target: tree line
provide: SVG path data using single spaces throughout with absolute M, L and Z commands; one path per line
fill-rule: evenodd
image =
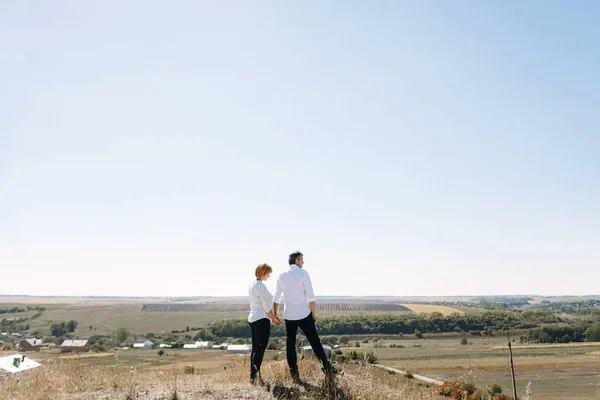
M 520 337 L 520 342 L 539 343 L 560 343 L 581 342 L 585 341 L 592 342 L 600 341 L 600 324 L 596 323 L 595 324 L 577 323 L 579 324 L 568 326 L 544 326 L 529 330 L 528 334 Z
M 561 322 L 560 318 L 554 314 L 542 311 L 532 310 L 522 311 L 516 310 L 508 311 L 489 311 L 478 314 L 471 314 L 465 315 L 455 314 L 444 316 L 440 313 L 422 314 L 408 314 L 392 315 L 388 314 L 324 317 L 319 319 L 318 330 L 321 335 L 400 334 L 430 333 L 467 332 L 488 332 L 497 330 L 534 328 L 544 324 L 551 324 Z M 238 319 L 230 319 L 211 323 L 201 330 L 199 334 L 208 339 L 212 337 L 238 337 L 245 338 L 250 337 L 250 331 L 246 320 Z M 280 327 L 275 325 L 271 327 L 271 336 L 285 336 L 285 327 L 283 323 Z

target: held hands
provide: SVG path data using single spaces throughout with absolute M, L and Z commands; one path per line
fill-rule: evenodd
M 316 313 L 311 313 L 313 321 L 314 321 L 315 324 L 317 320 Z
M 272 322 L 277 325 L 280 325 L 281 322 L 279 317 L 278 315 L 274 315 L 272 319 L 271 317 Z

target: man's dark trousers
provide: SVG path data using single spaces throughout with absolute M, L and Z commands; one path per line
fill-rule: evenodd
M 300 320 L 285 320 L 287 338 L 286 339 L 286 351 L 288 366 L 293 377 L 298 377 L 298 372 L 296 346 L 296 338 L 298 327 L 302 330 L 312 348 L 315 355 L 323 364 L 324 369 L 328 369 L 330 365 L 318 335 L 314 321 L 311 313 L 307 317 Z

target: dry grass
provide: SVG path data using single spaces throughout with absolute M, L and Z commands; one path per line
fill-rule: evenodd
M 48 363 L 37 369 L 13 376 L 0 378 L 0 400 L 26 399 L 31 400 L 138 400 L 209 399 L 352 399 L 402 399 L 429 400 L 439 398 L 429 386 L 371 366 L 343 365 L 344 372 L 337 376 L 335 385 L 328 388 L 324 376 L 314 359 L 302 360 L 299 365 L 301 376 L 305 384 L 301 385 L 292 384 L 285 361 L 274 361 L 264 364 L 262 370 L 263 379 L 268 383 L 265 387 L 249 384 L 247 357 L 232 357 L 227 367 L 216 370 L 196 370 L 195 374 L 183 374 L 184 365 L 177 365 L 169 370 L 149 370 L 85 364 L 83 359 L 69 362 Z

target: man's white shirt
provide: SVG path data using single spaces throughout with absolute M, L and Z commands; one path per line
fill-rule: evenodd
M 296 265 L 290 265 L 289 270 L 279 275 L 276 286 L 274 302 L 279 304 L 283 296 L 284 304 L 284 319 L 291 320 L 300 320 L 306 318 L 310 313 L 309 302 L 315 301 L 315 297 L 310 277 L 307 271 L 300 268 Z

